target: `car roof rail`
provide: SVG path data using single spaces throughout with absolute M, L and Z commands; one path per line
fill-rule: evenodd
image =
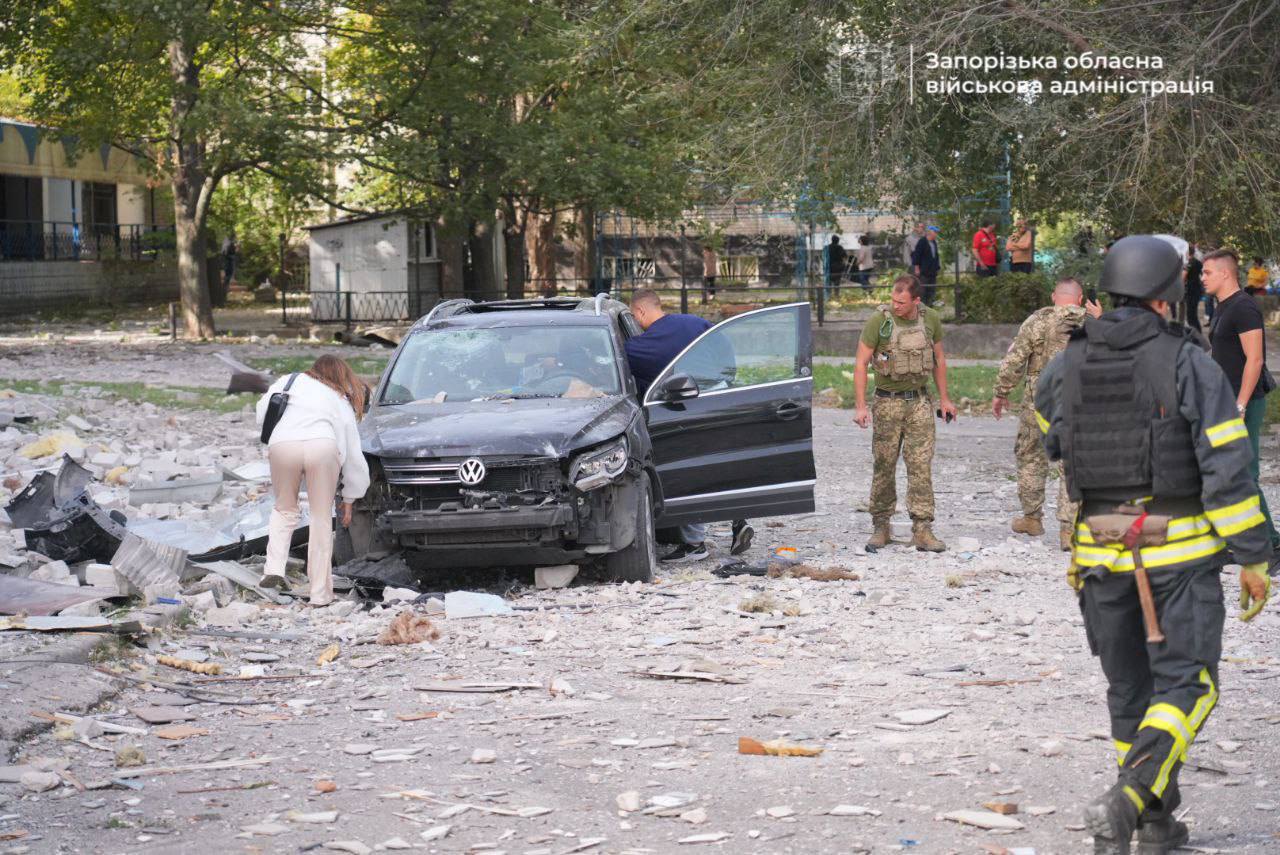
M 443 318 L 457 314 L 461 312 L 469 306 L 474 305 L 474 301 L 468 298 L 458 298 L 440 302 L 436 304 L 424 318 L 419 322 L 422 323 L 430 322 L 438 315 Z
M 600 291 L 595 295 L 594 302 L 594 312 L 596 316 L 600 316 L 602 313 L 602 307 L 604 302 L 609 296 L 608 292 Z

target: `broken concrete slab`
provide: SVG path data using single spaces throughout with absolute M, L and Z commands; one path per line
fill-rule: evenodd
M 539 589 L 553 589 L 567 587 L 578 574 L 579 568 L 575 565 L 570 564 L 535 568 L 535 587 Z

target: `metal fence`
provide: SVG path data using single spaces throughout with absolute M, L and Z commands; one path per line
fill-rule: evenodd
M 173 248 L 175 240 L 173 227 L 142 224 L 88 224 L 75 222 L 0 220 L 0 261 L 88 260 L 121 259 L 141 260 L 156 257 L 161 251 Z
M 419 301 L 411 300 L 409 292 L 303 291 L 280 290 L 281 323 L 341 323 L 348 329 L 359 323 L 387 323 L 412 320 L 429 311 L 435 300 L 431 300 L 423 307 L 412 305 Z

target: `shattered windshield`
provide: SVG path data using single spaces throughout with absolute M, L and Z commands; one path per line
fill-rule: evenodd
M 393 367 L 380 403 L 397 404 L 419 401 L 435 402 L 538 398 L 583 398 L 620 395 L 622 388 L 609 329 L 596 326 L 533 326 L 474 329 L 419 330 L 410 336 Z

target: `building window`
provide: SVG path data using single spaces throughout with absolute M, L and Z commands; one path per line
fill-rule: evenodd
M 605 257 L 603 266 L 605 278 L 616 280 L 630 281 L 637 280 L 652 281 L 656 275 L 656 265 L 654 259 L 650 257 Z
M 747 284 L 759 279 L 759 257 L 754 255 L 736 255 L 734 256 L 721 256 L 718 260 L 718 274 L 722 282 L 726 283 Z

